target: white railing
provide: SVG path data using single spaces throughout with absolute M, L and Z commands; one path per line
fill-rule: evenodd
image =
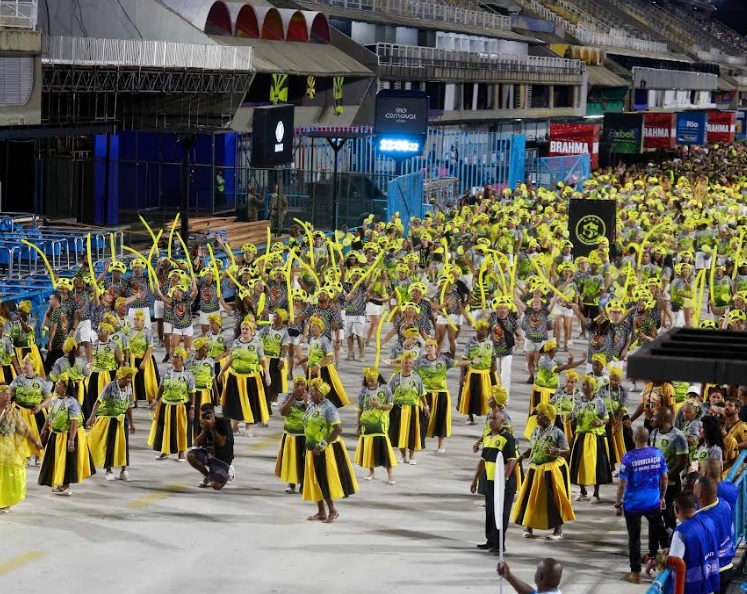
M 589 45 L 598 45 L 605 46 L 663 53 L 668 53 L 668 47 L 666 43 L 639 39 L 616 33 L 603 33 L 587 29 L 581 26 L 578 26 L 574 35 L 582 42 Z
M 635 88 L 643 88 L 659 90 L 691 90 L 712 91 L 717 89 L 718 78 L 716 74 L 699 72 L 633 67 L 632 71 Z
M 722 64 L 743 65 L 747 64 L 747 58 L 740 56 L 734 56 L 728 55 L 714 48 L 708 50 L 700 49 L 696 49 L 695 53 L 699 59 L 708 62 L 718 63 Z
M 253 71 L 253 52 L 251 47 L 242 47 L 158 41 L 109 39 L 85 37 L 45 36 L 43 40 L 42 57 L 45 63 L 91 66 L 104 65 L 113 66 L 164 68 L 183 68 L 208 70 Z
M 449 5 L 436 4 L 425 0 L 303 0 L 315 4 L 321 4 L 353 11 L 366 12 L 380 12 L 386 14 L 466 26 L 492 30 L 511 30 L 511 18 L 483 11 L 469 10 Z
M 493 70 L 503 70 L 511 72 L 546 73 L 576 76 L 582 76 L 586 67 L 585 63 L 579 60 L 562 58 L 531 56 L 515 54 L 491 54 L 439 49 L 428 47 L 383 43 L 376 43 L 376 50 L 379 65 L 414 67 L 421 68 L 429 66 L 456 65 L 475 65 L 489 67 Z
M 18 28 L 35 30 L 37 25 L 37 0 L 0 0 L 0 28 Z

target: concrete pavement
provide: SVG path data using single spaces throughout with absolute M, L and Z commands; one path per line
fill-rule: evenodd
M 267 428 L 254 428 L 254 437 L 235 436 L 236 480 L 219 493 L 196 488 L 200 476 L 187 465 L 171 460 L 157 462 L 146 443 L 151 421 L 145 408 L 135 409 L 136 434 L 132 439 L 130 483 L 104 481 L 103 471 L 73 489 L 73 497 L 60 499 L 36 484 L 37 469 L 29 469 L 28 499 L 0 518 L 0 588 L 20 594 L 54 588 L 59 592 L 91 592 L 157 594 L 243 588 L 261 594 L 296 592 L 303 594 L 427 592 L 431 594 L 450 594 L 456 591 L 485 594 L 499 591 L 495 557 L 474 547 L 484 541 L 482 497 L 469 494 L 469 484 L 479 457 L 470 448 L 481 431 L 483 418 L 474 426 L 465 426 L 465 418 L 454 411 L 453 435 L 446 443 L 446 455 L 435 455 L 435 441 L 430 439 L 416 466 L 402 465 L 395 468 L 396 486 L 386 485 L 384 469 L 377 469 L 376 481 L 362 481 L 365 471 L 356 467 L 361 492 L 338 504 L 340 519 L 330 526 L 305 520 L 316 505 L 282 493 L 285 487 L 273 474 L 282 421 L 276 412 Z M 578 520 L 565 526 L 562 542 L 522 538 L 520 526 L 509 527 L 506 557 L 516 575 L 531 583 L 537 559 L 554 556 L 564 565 L 563 594 L 588 594 L 607 591 L 622 594 L 645 591 L 645 585 L 633 586 L 620 579 L 628 569 L 625 521 L 614 516 L 615 485 L 602 487 L 603 505 L 575 504 Z M 523 356 L 514 356 L 513 382 L 509 409 L 517 432 L 522 433 L 527 414 L 529 389 Z M 341 375 L 352 402 L 361 386 L 360 370 L 374 360 L 371 352 L 366 363 L 341 361 Z M 350 407 L 342 411 L 344 437 L 352 458 L 357 443 L 353 435 L 355 411 Z M 458 383 L 458 370 L 451 370 L 448 380 L 455 405 Z M 470 333 L 466 331 L 459 340 L 461 350 Z M 580 344 L 571 348 L 577 356 L 582 352 Z

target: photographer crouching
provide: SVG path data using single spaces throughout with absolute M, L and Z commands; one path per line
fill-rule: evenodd
M 230 469 L 233 459 L 233 447 L 234 443 L 232 430 L 229 422 L 221 417 L 217 417 L 212 404 L 204 403 L 200 408 L 200 432 L 194 441 L 194 448 L 187 453 L 187 460 L 191 466 L 199 471 L 204 477 L 203 481 L 198 486 L 202 488 L 212 487 L 215 491 L 222 489 L 229 480 Z

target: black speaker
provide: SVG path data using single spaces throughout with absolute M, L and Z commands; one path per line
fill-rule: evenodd
M 281 105 L 280 106 L 260 107 L 254 109 L 252 132 L 252 143 L 251 158 L 252 166 L 258 168 L 267 168 L 285 164 L 291 162 L 293 153 L 294 105 Z

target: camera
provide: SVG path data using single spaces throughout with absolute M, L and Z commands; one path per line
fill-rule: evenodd
M 201 418 L 204 420 L 211 420 L 212 418 L 212 412 L 208 411 L 203 411 L 201 415 Z

